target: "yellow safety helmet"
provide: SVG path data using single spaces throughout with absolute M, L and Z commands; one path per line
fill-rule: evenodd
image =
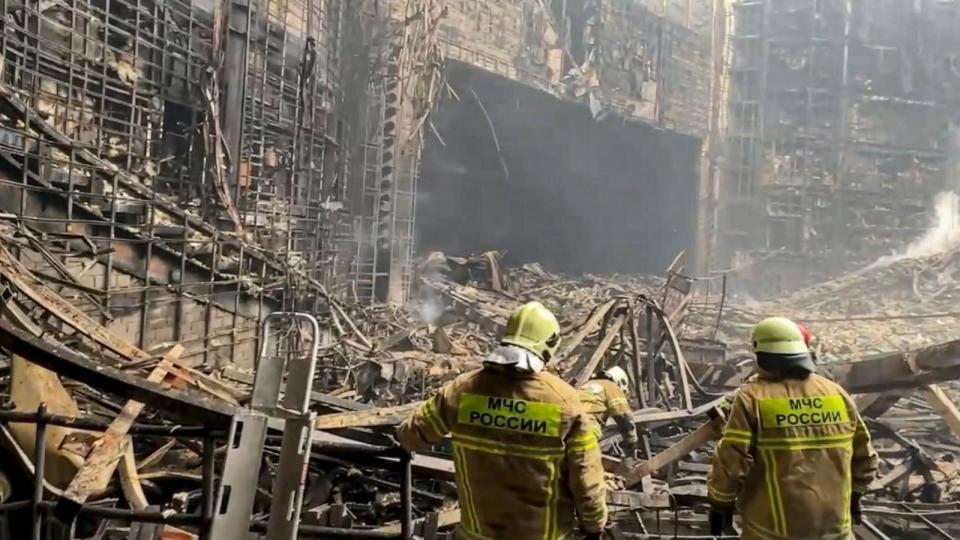
M 781 355 L 790 355 L 808 353 L 809 351 L 802 332 L 796 323 L 786 318 L 780 317 L 771 317 L 761 321 L 753 329 L 751 339 L 754 353 L 765 353 Z
M 531 302 L 521 306 L 514 311 L 509 320 L 500 343 L 514 345 L 528 350 L 548 362 L 556 352 L 560 342 L 560 329 L 558 321 L 552 313 L 539 302 Z

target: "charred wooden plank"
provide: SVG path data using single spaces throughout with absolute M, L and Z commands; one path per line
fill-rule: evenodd
M 901 388 L 916 388 L 929 384 L 960 377 L 960 339 L 907 352 L 898 352 L 868 357 L 856 362 L 829 364 L 820 366 L 851 393 L 868 393 L 881 392 Z
M 58 518 L 66 522 L 72 522 L 82 506 L 92 494 L 100 490 L 105 476 L 111 474 L 127 450 L 128 441 L 127 435 L 135 420 L 145 408 L 145 404 L 131 399 L 123 407 L 117 417 L 113 420 L 103 436 L 94 443 L 92 450 L 70 483 L 64 494 L 58 501 L 55 512 Z M 164 356 L 159 365 L 152 370 L 146 381 L 158 384 L 163 382 L 172 367 L 171 362 L 180 356 L 184 350 L 183 345 L 177 344 Z
M 704 446 L 707 442 L 719 438 L 726 420 L 722 415 L 718 414 L 708 422 L 676 443 L 654 457 L 639 464 L 625 475 L 626 487 L 631 487 L 639 483 L 646 476 L 680 460 L 694 451 Z
M 17 327 L 10 321 L 0 318 L 0 345 L 10 353 L 22 356 L 30 361 L 62 375 L 106 392 L 132 399 L 162 410 L 191 425 L 207 424 L 215 428 L 225 428 L 236 410 L 210 397 L 197 396 L 187 392 L 166 388 L 160 384 L 103 364 L 64 345 L 38 338 Z
M 588 381 L 592 377 L 595 370 L 609 349 L 613 342 L 618 336 L 625 321 L 625 316 L 620 316 L 606 329 L 606 333 L 600 343 L 594 351 L 589 359 L 584 365 L 573 367 L 564 377 L 573 387 L 578 388 Z
M 317 417 L 314 424 L 315 429 L 325 430 L 354 427 L 369 427 L 398 425 L 419 407 L 424 402 L 415 402 L 402 405 L 373 409 L 330 414 Z

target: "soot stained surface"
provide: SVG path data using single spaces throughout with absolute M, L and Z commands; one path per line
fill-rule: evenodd
M 647 272 L 660 274 L 678 251 L 693 249 L 696 222 L 699 140 L 620 119 L 594 121 L 586 107 L 564 102 L 519 84 L 453 62 L 448 72 L 449 83 L 460 99 L 446 98 L 432 119 L 446 146 L 428 129 L 417 202 L 417 245 L 419 251 L 442 250 L 452 254 L 467 254 L 496 249 L 508 251 L 507 261 L 512 264 L 539 261 L 552 271 L 579 273 Z M 498 137 L 506 173 L 501 163 L 491 130 L 474 92 L 486 109 Z

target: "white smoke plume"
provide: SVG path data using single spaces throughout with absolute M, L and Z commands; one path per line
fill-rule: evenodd
M 934 202 L 935 216 L 930 228 L 920 237 L 909 244 L 902 252 L 880 258 L 868 268 L 874 268 L 889 265 L 901 260 L 928 257 L 960 248 L 960 129 L 957 129 L 951 139 L 948 174 L 945 190 L 936 195 Z
M 426 261 L 417 268 L 417 279 L 418 285 L 415 296 L 407 306 L 407 310 L 423 324 L 434 325 L 438 323 L 445 313 L 447 308 L 444 299 L 436 289 L 429 284 L 436 282 L 441 282 L 444 278 L 444 271 L 449 271 L 445 264 L 430 263 L 431 258 L 434 254 Z
M 425 324 L 433 325 L 437 323 L 445 311 L 445 307 L 443 301 L 437 293 L 432 289 L 428 289 L 429 293 L 425 294 L 423 298 L 418 302 L 416 315 L 419 321 Z

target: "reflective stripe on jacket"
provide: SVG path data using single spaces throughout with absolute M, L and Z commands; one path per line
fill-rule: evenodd
M 849 505 L 852 490 L 863 493 L 876 474 L 877 455 L 872 447 L 869 434 L 851 398 L 840 386 L 814 373 L 804 380 L 775 380 L 762 372 L 756 380 L 746 383 L 737 393 L 724 431 L 713 458 L 713 467 L 708 480 L 708 495 L 712 505 L 722 507 L 736 504 L 743 520 L 743 539 L 768 540 L 793 539 L 820 540 L 849 538 L 851 528 Z
M 578 391 L 579 398 L 586 411 L 596 422 L 595 428 L 598 439 L 602 434 L 602 430 L 608 419 L 614 418 L 620 428 L 623 442 L 628 445 L 634 445 L 637 441 L 637 432 L 632 420 L 632 414 L 627 397 L 618 385 L 609 379 L 593 379 L 584 384 Z
M 600 532 L 607 520 L 601 453 L 588 416 L 583 411 L 575 390 L 560 378 L 547 372 L 533 373 L 490 365 L 463 375 L 441 389 L 397 429 L 397 440 L 408 450 L 422 450 L 439 441 L 449 432 L 452 436 L 461 520 L 458 531 L 462 537 L 478 540 L 500 539 L 535 540 L 552 540 L 574 536 L 576 515 L 583 532 Z

